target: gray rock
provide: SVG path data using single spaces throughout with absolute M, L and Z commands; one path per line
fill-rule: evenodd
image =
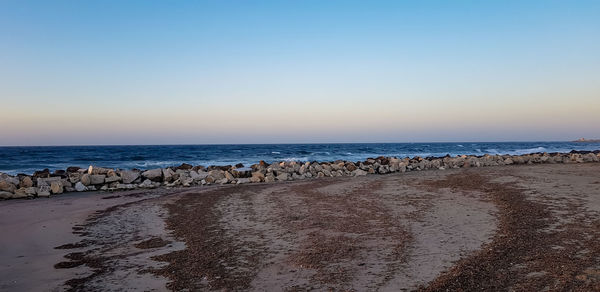
M 250 182 L 250 178 L 238 178 L 236 182 L 236 184 L 241 184 L 248 183 Z
M 25 189 L 26 194 L 29 196 L 33 196 L 37 194 L 37 191 L 35 187 L 29 187 Z
M 197 172 L 198 176 L 199 179 L 203 179 L 207 177 L 208 176 L 208 172 L 202 170 L 198 170 Z M 195 177 L 194 179 L 196 179 Z
M 104 183 L 105 181 L 106 176 L 103 174 L 98 174 L 96 175 L 90 175 L 90 181 L 92 185 L 99 185 Z
M 154 169 L 148 170 L 142 173 L 142 176 L 148 180 L 155 181 L 161 181 L 162 179 L 162 169 L 158 168 L 156 169 Z M 144 180 L 143 184 L 145 182 Z
M 270 173 L 266 175 L 264 181 L 268 183 L 276 181 L 275 180 L 275 176 L 271 173 Z
M 150 179 L 147 179 L 142 182 L 142 183 L 138 185 L 138 187 L 143 188 L 154 188 L 156 187 Z
M 212 170 L 208 172 L 208 176 L 210 176 L 214 178 L 215 180 L 219 180 L 220 179 L 225 178 L 225 176 L 224 171 L 220 170 Z
M 289 179 L 289 174 L 284 172 L 281 173 L 277 176 L 277 180 L 284 181 L 290 180 Z
M 51 190 L 49 185 L 45 184 L 38 187 L 36 191 L 38 197 L 49 197 L 51 193 Z
M 357 169 L 353 171 L 353 176 L 366 176 L 367 174 L 367 172 L 361 169 Z
M 0 174 L 0 181 L 5 181 L 16 186 L 17 185 L 19 185 L 20 181 L 18 177 L 14 177 L 7 174 L 1 173 Z
M 21 198 L 26 198 L 32 196 L 27 193 L 27 189 L 25 188 L 20 188 L 16 190 L 12 198 L 16 199 Z
M 121 178 L 119 176 L 115 175 L 113 176 L 109 176 L 105 178 L 105 183 L 109 183 L 121 181 Z
M 80 181 L 84 186 L 88 186 L 91 185 L 91 175 L 87 174 L 83 174 L 80 179 Z
M 122 182 L 125 184 L 129 184 L 133 183 L 136 179 L 140 177 L 140 172 L 131 170 L 123 170 L 119 172 L 121 179 L 122 177 Z
M 68 180 L 72 183 L 76 183 L 80 181 L 82 174 L 78 172 L 73 172 L 68 174 Z
M 180 181 L 181 185 L 183 185 L 185 187 L 189 187 L 194 181 L 188 173 L 189 172 L 184 172 L 186 173 L 180 173 L 179 176 L 178 180 Z
M 78 192 L 82 192 L 87 190 L 86 186 L 81 182 L 77 182 L 75 185 L 75 190 Z
M 15 198 L 16 194 L 12 193 L 13 192 L 0 191 L 0 199 L 11 199 Z
M 176 179 L 175 175 L 176 173 L 172 170 L 169 168 L 164 168 L 166 169 L 162 169 L 163 181 L 170 182 Z

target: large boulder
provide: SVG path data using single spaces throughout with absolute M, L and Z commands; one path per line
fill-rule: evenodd
M 264 181 L 268 183 L 276 181 L 275 180 L 275 176 L 271 173 L 270 173 L 266 175 Z
M 27 189 L 28 188 L 20 188 L 16 190 L 14 195 L 13 198 L 23 198 L 32 197 L 33 195 L 28 194 Z
M 87 190 L 86 186 L 81 182 L 77 182 L 75 185 L 75 190 L 78 192 L 82 192 Z
M 51 193 L 51 190 L 49 185 L 45 184 L 44 185 L 40 185 L 36 190 L 37 196 L 40 197 L 49 197 Z
M 119 176 L 115 175 L 113 176 L 109 176 L 105 178 L 104 182 L 107 183 L 111 183 L 121 181 L 121 178 Z
M 147 179 L 138 185 L 141 188 L 155 188 L 157 186 L 156 183 L 153 182 L 149 179 Z
M 21 188 L 25 188 L 32 187 L 33 185 L 33 181 L 30 176 L 25 176 L 21 178 L 19 185 Z
M 283 181 L 286 181 L 290 179 L 290 177 L 288 173 L 284 172 L 280 173 L 277 177 L 276 176 L 277 180 Z
M 25 193 L 30 197 L 32 197 L 36 195 L 37 193 L 37 189 L 34 187 L 27 187 L 29 188 L 25 188 Z
M 357 167 L 354 163 L 350 162 L 349 161 L 346 165 L 346 169 L 351 172 L 357 169 Z
M 0 191 L 8 192 L 13 193 L 16 191 L 17 187 L 12 183 L 7 180 L 1 180 L 0 183 Z
M 63 190 L 63 185 L 61 181 L 52 181 L 50 185 L 50 189 L 53 194 L 59 194 L 63 193 L 64 189 Z
M 12 199 L 17 197 L 18 195 L 15 194 L 11 192 L 1 191 L 0 192 L 0 199 Z
M 68 172 L 68 180 L 72 183 L 76 183 L 80 181 L 83 174 L 79 172 Z
M 367 174 L 367 172 L 361 169 L 355 169 L 353 172 L 353 176 L 366 176 Z
M 80 181 L 84 186 L 88 186 L 91 185 L 91 175 L 90 175 L 86 173 L 81 176 Z
M 88 174 L 93 175 L 98 175 L 102 174 L 105 175 L 109 173 L 112 169 L 100 167 L 90 165 L 88 169 Z
M 194 181 L 194 179 L 186 172 L 181 172 L 183 173 L 179 173 L 179 177 L 178 179 L 183 186 L 185 187 L 189 187 Z
M 153 169 L 145 171 L 142 174 L 142 176 L 146 179 L 153 181 L 161 181 L 162 179 L 163 172 L 161 168 L 156 168 L 158 169 Z
M 250 182 L 256 183 L 261 182 L 265 180 L 265 176 L 262 172 L 258 171 L 254 172 L 253 171 L 251 178 L 250 177 Z
M 123 184 L 130 184 L 140 177 L 140 173 L 139 171 L 131 170 L 123 170 L 119 172 L 120 177 L 121 177 Z
M 90 181 L 92 185 L 99 185 L 104 183 L 105 181 L 106 176 L 103 174 L 96 174 L 94 175 L 90 175 Z
M 229 171 L 225 171 L 225 173 L 224 174 L 226 179 L 230 182 L 235 180 L 235 178 Z
M 168 182 L 170 182 L 176 179 L 177 179 L 176 174 L 173 170 L 169 168 L 164 168 L 166 169 L 162 169 L 163 181 Z
M 216 180 L 219 180 L 225 178 L 225 175 L 223 170 L 212 170 L 208 172 L 208 176 L 212 177 Z
M 14 177 L 4 173 L 0 173 L 0 181 L 5 181 L 16 186 L 17 185 L 19 185 L 20 181 L 18 177 Z

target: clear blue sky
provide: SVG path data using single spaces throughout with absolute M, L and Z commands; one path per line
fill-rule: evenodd
M 22 1 L 2 0 L 0 8 L 0 145 L 234 143 L 356 142 L 567 140 L 581 137 L 600 138 L 600 1 Z

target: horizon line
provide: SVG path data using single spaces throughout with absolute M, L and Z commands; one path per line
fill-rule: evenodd
M 421 144 L 430 143 L 434 144 L 449 143 L 547 143 L 566 142 L 581 143 L 583 142 L 578 142 L 575 140 L 515 140 L 493 141 L 426 141 L 404 142 L 312 142 L 300 143 L 296 142 L 286 143 L 192 143 L 170 144 L 80 144 L 58 145 L 0 145 L 0 148 L 15 147 L 91 147 L 100 146 L 104 147 L 121 146 L 217 146 L 240 145 L 310 145 L 333 144 Z M 585 139 L 588 140 L 596 140 L 594 139 Z

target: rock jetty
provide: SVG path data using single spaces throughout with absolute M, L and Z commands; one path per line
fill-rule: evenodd
M 308 162 L 286 161 L 269 164 L 263 161 L 248 167 L 238 164 L 234 166 L 194 166 L 187 164 L 174 167 L 140 170 L 136 169 L 124 170 L 92 166 L 88 168 L 70 167 L 65 170 L 58 170 L 51 172 L 47 169 L 35 172 L 31 175 L 20 174 L 13 176 L 0 172 L 0 199 L 10 199 L 48 197 L 66 192 L 111 191 L 165 187 L 188 187 L 196 185 L 256 183 L 299 180 L 327 177 L 354 176 L 362 176 L 370 174 L 383 174 L 434 169 L 449 169 L 521 164 L 564 163 L 584 163 L 600 161 L 600 150 L 595 151 L 572 151 L 568 153 L 539 153 L 520 155 L 491 155 L 475 156 L 471 155 L 436 157 L 416 157 L 410 158 L 384 157 L 370 158 L 363 161 L 354 162 L 339 160 L 331 162 Z

